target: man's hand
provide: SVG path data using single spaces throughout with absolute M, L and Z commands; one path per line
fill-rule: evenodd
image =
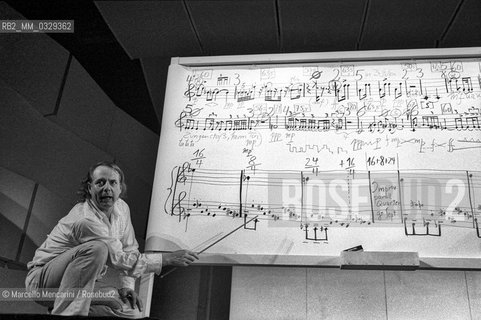
M 163 253 L 162 256 L 162 265 L 165 266 L 171 266 L 184 267 L 189 265 L 194 262 L 194 261 L 199 259 L 197 254 L 194 252 L 187 250 L 180 250 L 169 253 Z
M 125 303 L 129 302 L 133 310 L 134 310 L 136 305 L 141 313 L 143 307 L 141 299 L 140 299 L 135 291 L 131 289 L 127 288 L 122 288 L 118 290 L 119 295 L 121 300 Z

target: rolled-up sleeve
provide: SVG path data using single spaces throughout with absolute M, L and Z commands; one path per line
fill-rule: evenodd
M 146 273 L 153 273 L 160 275 L 162 267 L 162 254 L 158 253 L 150 253 L 140 254 L 138 250 L 138 245 L 130 218 L 129 212 L 127 212 L 126 226 L 122 238 L 122 252 L 125 254 L 137 255 L 137 261 L 132 272 L 128 270 L 123 269 L 120 275 L 120 281 L 124 287 L 133 288 L 135 284 L 135 278 Z

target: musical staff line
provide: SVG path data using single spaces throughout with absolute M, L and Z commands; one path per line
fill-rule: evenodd
M 314 80 L 285 83 L 264 82 L 259 84 L 225 85 L 201 83 L 194 83 L 188 79 L 184 94 L 189 102 L 198 99 L 208 102 L 217 101 L 234 101 L 238 103 L 252 101 L 279 102 L 287 100 L 294 101 L 305 98 L 318 100 L 322 98 L 329 98 L 334 99 L 338 102 L 347 101 L 362 101 L 368 98 L 384 98 L 389 97 L 395 100 L 404 97 L 419 97 L 425 100 L 440 100 L 442 95 L 456 94 L 475 95 L 481 92 L 481 86 L 473 85 L 473 76 L 466 76 L 455 78 L 448 78 L 438 74 L 438 78 L 399 79 L 391 78 L 387 79 L 363 81 L 344 78 L 322 81 Z
M 377 133 L 381 133 L 385 132 L 394 133 L 398 131 L 408 130 L 413 131 L 419 130 L 462 131 L 480 131 L 481 127 L 480 123 L 481 115 L 476 116 L 463 114 L 450 115 L 442 114 L 432 114 L 416 116 L 408 115 L 401 117 L 366 116 L 360 117 L 329 117 L 329 118 L 310 116 L 279 116 L 257 119 L 249 117 L 245 117 L 235 119 L 229 118 L 216 118 L 212 117 L 206 118 L 179 119 L 176 124 L 180 131 L 184 130 L 203 131 L 230 131 L 273 130 L 280 129 L 290 131 L 317 132 L 340 131 L 349 131 Z
M 481 190 L 481 172 L 457 170 L 434 170 L 356 171 L 356 176 L 346 177 L 345 171 L 319 171 L 313 175 L 311 171 L 275 170 L 259 170 L 256 175 L 248 176 L 244 170 L 237 171 L 226 171 L 221 175 L 213 169 L 198 169 L 189 176 L 183 176 L 186 164 L 171 169 L 181 177 L 172 181 L 177 185 L 168 187 L 175 192 L 168 196 L 178 200 L 166 213 L 172 216 L 178 216 L 179 222 L 187 218 L 214 218 L 247 219 L 254 214 L 260 221 L 316 223 L 320 226 L 364 226 L 406 225 L 407 219 L 413 223 L 422 220 L 424 224 L 431 222 L 435 224 L 453 224 L 474 227 L 474 219 L 481 214 L 481 204 L 476 203 L 473 195 Z M 224 188 L 222 202 L 213 195 L 208 196 L 202 190 L 205 185 L 217 186 L 219 191 Z M 281 198 L 293 187 L 299 190 L 299 202 Z M 189 199 L 196 201 L 192 205 L 184 204 L 176 194 L 189 188 Z M 319 193 L 318 198 L 311 199 L 314 191 Z M 453 187 L 457 189 L 457 194 L 452 194 Z M 427 193 L 422 190 L 432 190 Z M 355 191 L 358 197 L 353 197 Z M 229 197 L 233 201 L 226 201 Z

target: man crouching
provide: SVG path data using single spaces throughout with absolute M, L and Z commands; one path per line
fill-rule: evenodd
M 68 215 L 61 219 L 35 253 L 33 260 L 27 266 L 29 270 L 26 280 L 27 291 L 38 291 L 47 289 L 55 291 L 55 301 L 36 301 L 50 308 L 53 315 L 114 316 L 133 318 L 141 317 L 142 303 L 134 290 L 135 279 L 144 274 L 155 272 L 159 276 L 163 265 L 187 266 L 199 258 L 195 253 L 187 250 L 181 250 L 170 253 L 141 254 L 138 250 L 138 246 L 130 217 L 130 208 L 122 198 L 127 189 L 123 172 L 114 162 L 100 162 L 90 168 L 88 174 L 82 182 L 79 194 L 82 200 L 72 208 Z M 121 287 L 117 290 L 103 286 L 98 280 L 107 272 L 107 265 L 119 270 Z M 108 292 L 114 292 L 116 297 L 110 297 Z

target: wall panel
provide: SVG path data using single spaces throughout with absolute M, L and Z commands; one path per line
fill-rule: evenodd
M 467 289 L 468 300 L 470 305 L 470 312 L 472 320 L 481 320 L 481 272 L 473 271 L 466 271 L 465 273 Z
M 314 268 L 307 268 L 307 319 L 373 319 L 386 319 L 386 314 L 383 272 L 372 270 L 349 270 Z
M 72 201 L 76 198 L 75 193 L 77 189 L 79 180 L 85 173 L 91 163 L 95 163 L 100 159 L 109 159 L 108 154 L 78 138 L 77 136 L 46 119 L 42 116 L 26 101 L 13 90 L 4 84 L 0 82 L 0 100 L 6 102 L 0 111 L 1 115 L 0 128 L 1 144 L 4 151 L 0 164 L 8 169 L 39 183 L 58 195 Z
M 69 55 L 68 51 L 53 40 L 46 34 L 18 34 L 4 33 L 0 35 L 0 60 L 2 63 L 0 77 L 22 95 L 37 109 L 44 115 L 53 112 Z M 25 19 L 24 17 L 11 8 L 4 2 L 0 2 L 0 14 L 3 19 Z
M 113 114 L 116 107 L 109 98 L 75 58 L 72 61 L 61 100 L 59 111 L 56 117 L 49 117 L 49 119 L 66 129 L 77 135 L 82 139 L 103 150 L 107 148 L 113 120 Z
M 158 142 L 158 136 L 129 116 L 123 111 L 116 109 L 112 115 L 113 121 L 108 145 L 105 150 L 116 159 L 120 160 L 124 168 L 134 173 L 142 179 L 148 186 L 152 184 L 156 159 Z
M 427 320 L 448 319 L 452 320 L 457 319 L 463 320 L 470 319 L 470 314 L 465 277 L 463 271 L 442 271 L 421 270 L 413 272 L 391 271 L 386 271 L 386 283 L 387 305 L 389 320 L 404 319 L 412 319 Z
M 306 296 L 307 292 L 306 281 L 306 268 L 259 267 L 234 267 L 232 277 L 231 305 L 230 316 L 231 319 L 287 319 L 291 320 L 296 319 L 306 319 Z

